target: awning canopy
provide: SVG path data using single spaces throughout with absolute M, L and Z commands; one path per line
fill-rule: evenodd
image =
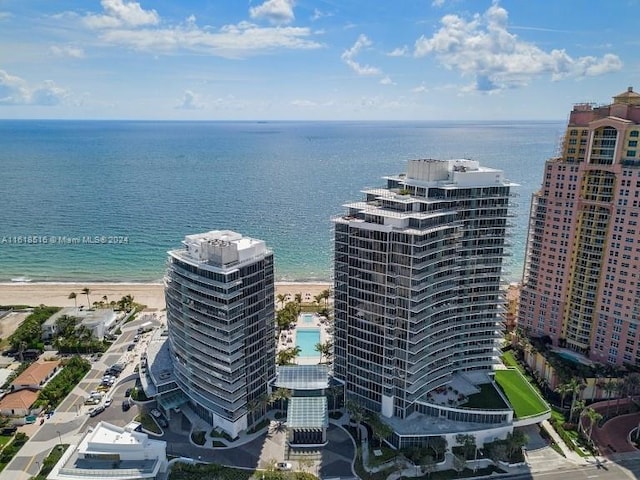
M 293 429 L 320 429 L 327 428 L 329 424 L 327 405 L 327 401 L 326 397 L 293 397 L 289 399 L 287 417 L 287 427 Z
M 279 366 L 277 370 L 277 376 L 274 383 L 276 388 L 284 388 L 295 391 L 308 390 L 314 390 L 327 389 L 329 386 L 329 370 L 327 365 L 321 365 L 291 365 Z

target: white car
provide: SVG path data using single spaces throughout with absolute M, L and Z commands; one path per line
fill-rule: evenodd
M 107 398 L 104 403 L 105 408 L 110 406 L 111 405 L 113 401 L 112 398 Z
M 150 412 L 152 416 L 157 417 L 155 418 L 160 418 L 162 415 L 160 411 L 156 409 L 152 409 Z
M 280 462 L 276 464 L 276 468 L 279 470 L 283 471 L 287 471 L 292 470 L 292 463 L 288 462 Z

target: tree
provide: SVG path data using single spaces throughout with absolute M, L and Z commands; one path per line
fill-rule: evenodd
M 278 388 L 271 394 L 271 403 L 278 403 L 283 409 L 286 405 L 286 401 L 291 397 L 291 390 L 284 388 Z
M 302 294 L 300 293 L 296 293 L 294 296 L 295 303 L 298 304 L 298 307 L 299 309 L 302 302 Z
M 592 434 L 593 426 L 599 422 L 603 418 L 602 415 L 592 408 L 590 407 L 584 410 L 582 414 L 584 416 L 588 419 L 589 425 L 588 438 L 591 443 L 592 440 Z
M 328 301 L 331 295 L 330 289 L 325 289 L 320 293 L 321 299 L 322 297 L 325 301 L 325 309 L 328 305 Z
M 493 461 L 494 465 L 498 466 L 498 462 L 508 460 L 507 453 L 507 447 L 504 442 L 496 441 L 491 444 L 487 449 L 488 449 L 489 458 Z
M 610 404 L 611 394 L 616 390 L 616 386 L 617 382 L 611 379 L 609 379 L 604 383 L 603 388 L 603 389 L 607 394 L 607 406 L 605 415 L 608 419 L 609 418 L 609 414 Z
M 393 429 L 388 425 L 382 421 L 377 413 L 371 412 L 367 415 L 367 421 L 372 430 L 374 436 L 378 442 L 378 446 L 382 446 L 383 440 L 388 437 L 393 433 Z
M 247 402 L 247 406 L 246 406 L 249 419 L 248 424 L 252 426 L 255 421 L 255 414 L 256 412 L 259 408 L 259 403 L 258 399 L 252 399 Z
M 632 399 L 638 392 L 640 388 L 640 374 L 635 372 L 628 374 L 624 381 L 627 395 Z
M 108 302 L 108 297 L 107 295 L 103 295 L 102 299 L 106 307 L 107 305 L 108 307 L 109 301 Z
M 282 294 L 278 294 L 276 297 L 278 302 L 281 304 L 281 308 L 284 308 L 284 304 L 286 299 L 286 295 Z
M 511 459 L 519 449 L 520 451 L 528 442 L 528 437 L 523 431 L 518 429 L 514 429 L 512 433 L 508 433 L 506 439 L 507 454 Z
M 621 399 L 625 392 L 625 386 L 623 382 L 619 380 L 616 384 L 615 389 L 615 393 L 617 397 L 616 402 L 616 414 L 617 416 L 619 412 L 619 408 Z
M 560 408 L 564 410 L 564 401 L 567 394 L 570 393 L 570 389 L 568 385 L 569 384 L 561 384 L 556 387 L 554 391 L 560 395 L 561 397 Z
M 91 293 L 91 291 L 88 287 L 84 287 L 82 290 L 82 294 L 86 295 L 87 297 L 87 306 L 90 310 L 91 306 L 89 294 Z
M 458 434 L 455 438 L 457 443 L 462 447 L 463 453 L 465 459 L 471 459 L 475 457 L 476 447 L 476 439 L 474 435 L 468 434 Z
M 430 478 L 430 475 L 437 469 L 437 464 L 433 456 L 429 455 L 425 455 L 420 461 L 421 466 L 422 468 L 422 472 L 427 475 L 427 478 Z
M 332 410 L 336 410 L 336 400 L 341 393 L 343 392 L 343 388 L 342 386 L 337 384 L 334 384 L 329 387 L 329 392 L 331 396 L 332 400 Z
M 75 292 L 71 292 L 68 297 L 68 299 L 73 299 L 74 301 L 74 305 L 77 310 L 77 294 Z
M 586 386 L 582 380 L 575 377 L 573 377 L 567 384 L 569 391 L 572 395 L 570 410 L 570 422 L 572 419 L 572 414 L 575 408 L 575 404 L 577 400 L 579 392 L 583 390 Z
M 308 455 L 304 455 L 298 459 L 298 464 L 303 471 L 309 470 L 313 467 L 314 463 L 314 460 Z
M 356 423 L 357 427 L 357 431 L 358 439 L 360 439 L 360 425 L 364 418 L 365 411 L 363 406 L 355 400 L 349 399 L 351 400 L 347 400 L 346 405 L 345 405 L 351 421 Z
M 458 473 L 458 477 L 464 471 L 466 467 L 466 462 L 465 460 L 462 456 L 455 454 L 453 456 L 453 469 Z
M 277 355 L 277 365 L 286 365 L 293 364 L 295 359 L 301 352 L 300 347 L 296 346 L 297 347 L 292 347 L 284 349 L 279 351 Z
M 447 440 L 443 437 L 439 436 L 437 437 L 430 437 L 428 441 L 428 447 L 432 449 L 435 455 L 437 461 L 444 460 L 444 455 L 447 450 Z
M 332 354 L 333 343 L 329 340 L 322 343 L 317 343 L 314 349 L 320 353 L 320 359 L 322 364 L 322 358 L 325 357 L 328 363 Z
M 584 409 L 586 405 L 584 401 L 582 400 L 577 400 L 574 405 L 572 411 L 571 409 L 569 421 L 573 423 L 574 414 L 578 413 L 577 414 L 577 418 L 579 419 L 581 413 Z

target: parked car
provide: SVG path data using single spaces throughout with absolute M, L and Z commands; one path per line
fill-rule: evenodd
M 156 409 L 152 409 L 150 412 L 152 416 L 157 417 L 155 418 L 160 418 L 162 415 L 160 411 Z
M 127 399 L 122 402 L 122 411 L 125 412 L 129 410 L 130 408 L 130 404 Z
M 112 398 L 107 398 L 104 403 L 104 407 L 106 408 L 110 406 L 112 404 L 113 400 Z
M 292 470 L 292 463 L 288 462 L 280 462 L 276 464 L 276 468 L 279 470 L 286 471 Z
M 94 417 L 101 413 L 105 410 L 105 407 L 103 405 L 99 405 L 89 410 L 89 415 L 92 417 Z
M 124 395 L 126 397 L 130 397 L 131 394 L 133 389 L 131 388 L 127 388 Z
M 135 347 L 135 343 L 130 344 L 127 348 L 127 351 L 132 351 Z
M 17 431 L 17 427 L 15 426 L 11 426 L 9 427 L 4 427 L 1 432 L 1 434 L 6 436 L 15 434 Z

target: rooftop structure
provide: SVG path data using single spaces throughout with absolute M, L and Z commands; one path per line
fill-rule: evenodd
M 364 200 L 345 205 L 347 212 L 335 219 L 335 377 L 345 382 L 346 395 L 371 411 L 379 413 L 395 428 L 397 446 L 403 446 L 401 423 L 411 423 L 416 414 L 445 418 L 448 414 L 428 401 L 428 393 L 451 383 L 456 373 L 490 373 L 499 362 L 499 344 L 502 338 L 504 301 L 500 287 L 505 258 L 509 253 L 508 233 L 513 183 L 506 179 L 502 171 L 481 166 L 479 162 L 465 159 L 451 160 L 418 159 L 409 161 L 406 174 L 386 177 L 386 188 L 364 190 Z M 509 410 L 482 417 L 478 423 L 508 427 L 511 417 Z M 474 414 L 454 413 L 450 418 L 473 423 Z M 485 383 L 491 379 L 484 374 Z
M 613 104 L 597 107 L 587 104 L 576 105 L 571 112 L 562 145 L 561 155 L 546 162 L 540 190 L 533 194 L 525 268 L 518 318 L 519 325 L 528 336 L 547 336 L 555 347 L 567 348 L 599 362 L 618 365 L 626 363 L 640 365 L 640 351 L 638 337 L 640 287 L 637 272 L 640 266 L 640 230 L 637 225 L 640 212 L 640 95 L 630 88 L 613 98 Z
M 147 434 L 136 431 L 139 424 L 133 422 L 123 428 L 100 421 L 93 429 L 89 429 L 78 445 L 71 445 L 63 455 L 47 477 L 48 480 L 114 479 L 125 480 L 154 479 L 165 473 L 167 468 L 166 447 L 166 442 L 158 440 L 150 440 Z
M 223 230 L 185 236 L 182 249 L 170 251 L 165 286 L 170 352 L 175 381 L 188 398 L 193 411 L 212 426 L 219 428 L 234 437 L 249 426 L 248 403 L 267 395 L 268 383 L 275 375 L 274 290 L 273 255 L 263 241 L 243 236 L 235 232 Z M 259 413 L 249 416 L 252 424 L 263 416 Z

